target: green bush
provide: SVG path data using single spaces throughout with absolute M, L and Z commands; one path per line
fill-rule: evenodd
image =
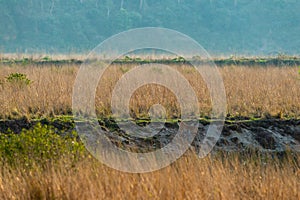
M 57 134 L 55 128 L 38 123 L 33 129 L 29 130 L 23 130 L 20 134 L 16 134 L 12 133 L 6 134 L 0 133 L 0 157 L 4 163 L 12 165 L 21 165 L 30 166 L 33 164 L 43 164 L 49 161 L 53 162 L 57 161 L 62 158 L 74 159 L 78 159 L 84 153 L 85 149 L 84 145 L 79 141 L 77 135 L 75 131 L 68 133 L 61 132 L 60 134 Z
M 185 62 L 186 61 L 183 57 L 179 56 L 180 57 L 177 57 L 173 59 L 172 60 L 172 61 L 177 63 L 178 62 Z
M 31 84 L 29 83 L 33 82 L 29 79 L 28 79 L 26 74 L 18 73 L 11 73 L 7 78 L 6 76 L 6 81 L 13 84 L 17 84 L 18 86 L 29 85 Z

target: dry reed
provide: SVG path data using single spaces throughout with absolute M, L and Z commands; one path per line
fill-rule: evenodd
M 167 167 L 158 171 L 142 174 L 134 174 L 124 173 L 107 167 L 91 159 L 85 159 L 70 167 L 65 165 L 65 161 L 58 166 L 49 165 L 43 170 L 36 168 L 28 170 L 21 168 L 16 168 L 2 167 L 0 175 L 0 198 L 3 199 L 291 199 L 300 199 L 300 170 L 296 163 L 291 159 L 287 159 L 283 161 L 274 160 L 270 159 L 265 161 L 261 158 L 244 157 L 235 152 L 233 155 L 222 155 L 222 158 L 217 156 L 210 156 L 203 159 L 197 158 L 194 153 L 189 152 L 174 163 Z
M 300 82 L 297 67 L 259 67 L 255 66 L 249 67 L 228 66 L 218 68 L 223 78 L 227 97 L 227 111 L 230 116 L 238 116 L 261 117 L 266 116 L 291 117 L 299 117 L 300 109 Z M 15 66 L 0 66 L 0 108 L 1 118 L 26 116 L 30 117 L 59 115 L 64 114 L 71 114 L 72 91 L 75 78 L 78 71 L 78 66 L 72 65 L 57 66 L 53 65 L 41 67 L 28 65 L 24 66 L 17 65 Z M 147 116 L 150 107 L 154 104 L 160 103 L 165 107 L 167 114 L 170 118 L 179 116 L 180 109 L 176 98 L 169 89 L 158 85 L 146 85 L 134 91 L 130 103 L 130 108 L 132 116 Z M 96 97 L 96 109 L 98 114 L 106 116 L 110 115 L 111 96 L 113 88 L 118 80 L 134 66 L 130 64 L 116 65 L 111 66 L 104 74 L 97 88 Z M 211 103 L 209 93 L 205 84 L 201 77 L 190 67 L 186 65 L 174 65 L 172 66 L 182 73 L 193 87 L 199 100 L 199 105 L 201 112 L 201 116 L 209 116 L 211 109 Z M 14 72 L 25 73 L 32 82 L 31 86 L 19 88 L 13 84 L 5 82 L 5 77 Z

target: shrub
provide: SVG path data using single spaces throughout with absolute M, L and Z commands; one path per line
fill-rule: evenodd
M 11 73 L 7 78 L 6 76 L 6 81 L 10 83 L 17 84 L 18 86 L 29 85 L 31 84 L 29 83 L 33 82 L 29 79 L 28 79 L 26 74 L 18 73 Z
M 0 133 L 0 157 L 4 163 L 12 165 L 21 165 L 30 166 L 33 164 L 43 164 L 49 161 L 53 162 L 57 161 L 61 158 L 65 158 L 78 159 L 85 149 L 83 144 L 78 140 L 77 135 L 75 131 L 68 133 L 61 132 L 61 134 L 57 134 L 55 128 L 38 123 L 33 129 L 29 130 L 23 130 L 20 134 L 16 134 L 12 133 L 6 134 Z

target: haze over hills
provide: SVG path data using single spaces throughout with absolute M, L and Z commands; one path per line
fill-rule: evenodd
M 73 53 L 88 52 L 107 38 L 122 31 L 140 27 L 164 27 L 179 31 L 195 39 L 212 55 L 272 55 L 283 54 L 300 55 L 300 0 L 294 0 L 133 0 L 70 0 L 66 1 L 60 0 L 0 0 L 0 52 L 37 53 Z

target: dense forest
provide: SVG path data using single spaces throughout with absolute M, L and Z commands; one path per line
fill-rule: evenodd
M 119 32 L 138 27 L 163 27 L 173 29 L 189 35 L 200 43 L 211 55 L 253 55 L 300 54 L 300 0 L 294 0 L 130 0 L 21 0 L 0 0 L 0 53 L 11 52 L 22 52 L 33 53 L 37 52 L 54 53 L 86 52 L 93 48 L 107 38 Z

